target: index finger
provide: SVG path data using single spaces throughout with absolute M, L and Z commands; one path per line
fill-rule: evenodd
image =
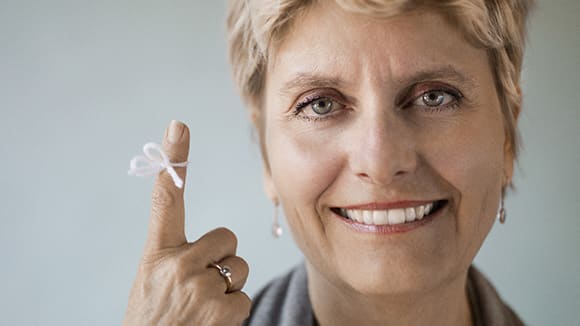
M 184 229 L 185 217 L 183 194 L 185 187 L 178 188 L 175 184 L 170 174 L 164 169 L 158 175 L 152 191 L 152 205 L 148 233 L 147 248 L 152 249 L 161 249 L 177 247 L 187 242 Z M 190 136 L 188 127 L 180 121 L 172 120 L 166 131 L 162 145 L 163 150 L 167 155 L 171 163 L 177 163 L 186 162 L 188 158 Z M 184 182 L 185 186 L 186 167 L 173 167 L 178 175 Z

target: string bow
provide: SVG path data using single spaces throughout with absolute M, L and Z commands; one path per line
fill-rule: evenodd
M 175 167 L 183 167 L 187 166 L 188 162 L 175 163 L 171 163 L 167 155 L 158 144 L 150 142 L 145 144 L 143 148 L 144 155 L 135 156 L 130 162 L 130 167 L 128 174 L 132 176 L 137 176 L 144 177 L 158 174 L 160 172 L 165 169 L 173 179 L 175 186 L 181 189 L 183 186 L 183 180 L 179 177 L 174 168 Z

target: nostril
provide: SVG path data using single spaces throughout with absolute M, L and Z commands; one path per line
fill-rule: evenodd
M 382 178 L 382 179 L 377 177 L 377 178 L 373 177 L 367 173 L 357 173 L 356 176 L 361 180 L 368 183 L 376 184 L 380 184 L 393 181 L 393 178 L 400 178 L 405 176 L 408 172 L 408 171 L 403 170 L 399 170 L 393 175 L 389 178 L 388 179 Z
M 358 173 L 357 176 L 362 179 L 370 179 L 369 175 L 365 173 Z

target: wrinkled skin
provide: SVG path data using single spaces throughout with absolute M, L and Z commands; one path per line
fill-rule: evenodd
M 295 241 L 307 258 L 310 293 L 318 320 L 327 325 L 383 324 L 390 321 L 397 325 L 465 325 L 470 317 L 465 288 L 467 271 L 493 224 L 503 188 L 511 179 L 513 156 L 506 137 L 500 105 L 486 51 L 470 44 L 458 30 L 441 16 L 426 9 L 387 19 L 376 19 L 345 12 L 329 1 L 320 1 L 295 20 L 291 30 L 272 55 L 268 70 L 263 108 L 264 150 L 266 156 L 265 187 L 270 197 L 281 202 Z M 389 235 L 355 230 L 331 209 L 369 203 L 446 200 L 448 204 L 440 215 L 429 223 L 410 232 Z M 434 101 L 439 95 L 443 98 L 439 105 Z
M 242 258 L 236 256 L 237 238 L 232 232 L 224 228 L 212 230 L 193 243 L 187 243 L 184 231 L 184 216 L 183 189 L 176 188 L 169 174 L 161 172 L 155 184 L 152 199 L 152 209 L 146 246 L 131 292 L 123 325 L 240 325 L 250 312 L 251 300 L 241 290 L 248 276 L 248 266 Z M 189 146 L 189 130 L 183 123 L 173 122 L 165 136 L 163 148 L 173 163 L 187 161 Z M 232 269 L 232 288 L 226 294 L 227 284 L 216 268 L 207 266 L 216 262 Z M 185 181 L 186 168 L 175 168 L 181 178 Z

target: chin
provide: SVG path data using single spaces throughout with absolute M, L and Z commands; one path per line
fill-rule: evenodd
M 451 272 L 457 268 L 458 256 L 454 249 L 453 219 L 448 216 L 442 216 L 437 220 L 408 232 L 395 234 L 370 234 L 366 232 L 353 232 L 350 224 L 343 225 L 340 220 L 335 224 L 327 229 L 332 255 L 324 264 L 329 266 L 327 270 L 336 271 L 337 282 L 342 282 L 359 293 L 378 295 L 411 293 L 424 291 L 434 287 L 448 277 Z
M 348 264 L 338 267 L 339 273 L 338 277 L 347 285 L 356 292 L 364 295 L 375 296 L 407 296 L 427 292 L 436 288 L 447 281 L 452 278 L 454 268 L 447 262 L 443 259 L 437 259 L 426 261 L 415 261 L 412 259 L 404 259 L 394 263 L 390 261 L 374 259 L 370 261 L 362 260 L 351 260 Z

